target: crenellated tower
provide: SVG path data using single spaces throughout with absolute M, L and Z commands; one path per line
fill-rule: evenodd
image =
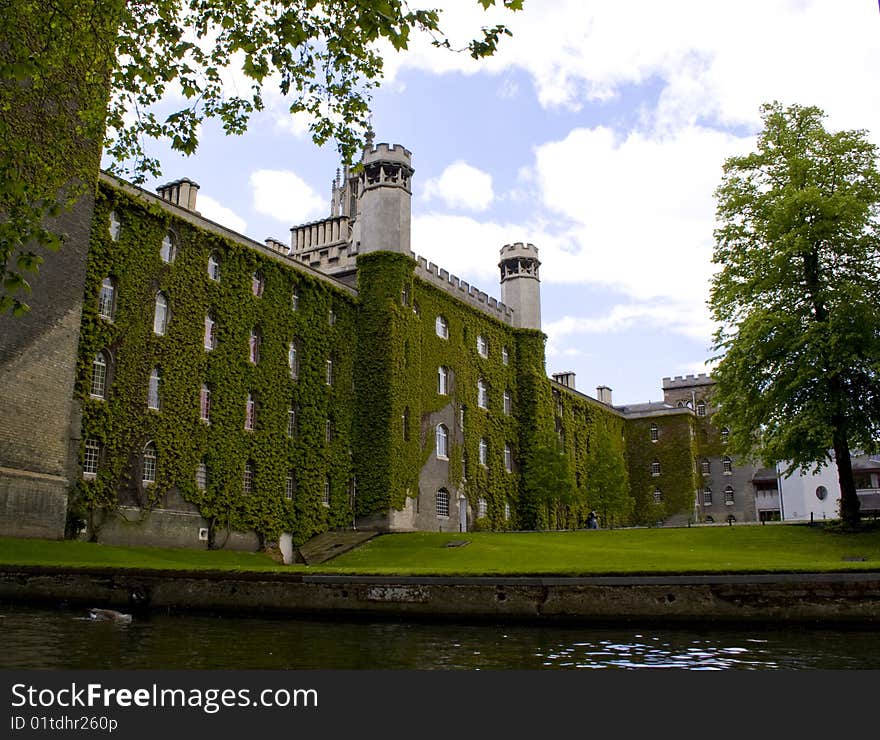
M 541 330 L 540 290 L 538 249 L 532 244 L 517 243 L 505 245 L 500 251 L 501 291 L 502 302 L 514 310 L 514 325 L 520 328 Z
M 411 210 L 411 181 L 414 171 L 411 165 L 411 152 L 400 145 L 390 145 L 386 143 L 373 144 L 370 136 L 363 154 L 358 186 L 359 196 L 359 213 L 352 238 L 361 254 L 378 251 L 389 251 L 410 255 Z

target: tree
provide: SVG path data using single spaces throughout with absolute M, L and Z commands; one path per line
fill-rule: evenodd
M 789 471 L 830 463 L 832 450 L 841 490 L 841 517 L 847 527 L 857 527 L 860 515 L 849 450 L 875 451 L 880 434 L 880 181 L 876 149 L 864 131 L 827 132 L 823 125 L 824 114 L 819 108 L 770 104 L 762 106 L 764 124 L 755 153 L 727 159 L 716 195 L 718 224 L 713 262 L 722 267 L 712 280 L 710 307 L 719 327 L 715 335 L 718 423 L 731 429 L 729 443 L 736 454 L 770 464 L 783 460 L 789 462 Z
M 599 513 L 605 526 L 614 521 L 622 524 L 627 522 L 634 508 L 634 501 L 630 494 L 629 479 L 623 452 L 623 445 L 619 430 L 611 431 L 607 419 L 600 417 L 595 420 L 591 426 L 586 482 L 586 497 L 589 507 Z
M 291 114 L 308 114 L 312 138 L 318 146 L 334 139 L 344 160 L 349 163 L 367 128 L 371 90 L 379 84 L 383 68 L 380 41 L 399 51 L 406 50 L 413 34 L 428 33 L 434 46 L 454 50 L 440 26 L 440 10 L 411 9 L 405 0 L 39 0 L 0 0 L 0 96 L 0 212 L 4 217 L 0 235 L 0 311 L 28 309 L 22 298 L 29 289 L 23 273 L 37 270 L 40 260 L 29 246 L 32 242 L 57 248 L 57 240 L 45 227 L 45 217 L 70 204 L 88 186 L 78 171 L 71 172 L 69 159 L 102 137 L 114 171 L 137 182 L 160 174 L 160 163 L 145 152 L 144 139 L 167 139 L 175 150 L 189 155 L 197 150 L 199 127 L 207 118 L 219 118 L 227 134 L 243 134 L 251 114 L 264 108 L 263 90 L 274 85 L 285 98 Z M 503 24 L 481 28 L 480 35 L 460 48 L 476 59 L 493 55 L 502 36 L 511 34 Z M 42 130 L 40 140 L 58 138 L 69 156 L 59 155 L 58 146 L 36 147 L 22 135 L 22 127 Z M 484 10 L 497 4 L 512 11 L 521 10 L 524 0 L 475 0 Z M 175 92 L 184 102 L 177 111 L 157 114 L 156 103 L 173 98 Z M 239 77 L 239 90 L 230 81 L 233 70 Z
M 523 466 L 524 498 L 520 512 L 521 522 L 525 528 L 534 529 L 540 528 L 543 522 L 550 529 L 558 528 L 560 523 L 566 521 L 569 507 L 577 502 L 577 493 L 569 459 L 556 435 L 545 430 L 538 433 L 532 448 L 525 457 Z

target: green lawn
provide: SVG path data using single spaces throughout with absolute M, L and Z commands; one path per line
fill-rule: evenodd
M 533 533 L 414 533 L 382 536 L 321 566 L 279 566 L 264 554 L 137 547 L 115 547 L 85 543 L 0 538 L 0 567 L 5 564 L 193 570 L 276 571 L 288 573 L 315 573 L 445 575 L 495 575 L 530 574 L 575 575 L 602 574 L 872 570 L 880 569 L 880 528 L 853 535 L 841 534 L 801 525 L 774 525 L 770 526 L 701 527 L 674 529 L 634 529 Z M 459 540 L 469 543 L 459 547 L 447 547 L 447 542 Z

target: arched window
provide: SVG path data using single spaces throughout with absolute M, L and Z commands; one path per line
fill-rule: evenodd
M 478 407 L 485 409 L 488 409 L 488 390 L 486 382 L 482 379 L 480 379 L 477 384 L 478 398 Z
M 160 250 L 160 257 L 163 262 L 168 263 L 173 263 L 176 257 L 176 244 L 172 233 L 170 231 L 164 236 Z
M 663 499 L 663 495 L 661 489 L 655 488 L 653 492 L 653 499 L 654 503 L 661 503 Z
M 488 357 L 489 348 L 488 345 L 488 341 L 484 335 L 478 335 L 477 340 L 477 350 L 479 355 L 484 358 Z
M 90 394 L 93 398 L 106 399 L 106 390 L 108 363 L 107 356 L 102 350 L 94 357 L 92 368 L 92 374 Z
M 482 518 L 486 517 L 488 511 L 487 500 L 483 497 L 479 497 L 477 504 L 477 517 Z
M 253 493 L 254 488 L 255 468 L 253 461 L 247 461 L 244 468 L 243 479 L 243 493 L 247 495 Z
M 710 475 L 710 463 L 709 459 L 705 458 L 700 462 L 701 468 L 701 475 Z
M 659 460 L 655 459 L 651 462 L 651 475 L 655 477 L 661 475 L 661 466 Z
M 204 325 L 204 336 L 203 341 L 205 351 L 211 351 L 216 348 L 216 321 L 211 313 L 205 314 Z
M 288 470 L 285 483 L 284 499 L 291 502 L 294 498 L 296 490 L 296 482 L 295 471 L 291 470 Z
M 438 395 L 447 395 L 448 391 L 448 369 L 442 366 L 438 368 Z
M 161 372 L 159 368 L 155 367 L 151 370 L 148 382 L 147 404 L 149 409 L 160 410 L 160 400 Z
M 508 473 L 513 471 L 513 456 L 512 449 L 509 443 L 505 444 L 504 451 L 504 461 L 505 469 Z
M 650 438 L 651 442 L 657 442 L 659 439 L 659 427 L 653 422 L 650 426 Z
M 329 474 L 325 477 L 322 498 L 322 504 L 327 507 L 329 507 L 331 502 L 331 480 Z
M 436 428 L 436 454 L 438 458 L 444 459 L 448 459 L 448 430 L 446 426 L 440 423 Z
M 121 229 L 121 224 L 115 211 L 111 211 L 109 215 L 109 233 L 112 240 L 117 241 L 119 237 Z
M 259 271 L 255 271 L 252 276 L 252 292 L 255 297 L 261 297 L 264 290 L 264 279 L 263 274 Z
M 299 377 L 300 365 L 300 343 L 298 339 L 295 339 L 290 342 L 288 352 L 288 362 L 291 378 L 296 379 Z
M 732 486 L 729 485 L 724 488 L 724 495 L 725 505 L 734 505 L 735 501 L 735 494 L 734 490 Z
M 200 418 L 203 422 L 210 423 L 211 397 L 211 393 L 210 389 L 206 384 L 202 384 L 200 391 Z
M 437 316 L 435 323 L 435 331 L 438 337 L 444 339 L 448 339 L 448 324 L 446 320 L 443 316 Z
M 158 292 L 155 298 L 154 320 L 153 329 L 154 333 L 161 336 L 165 334 L 167 330 L 169 309 L 168 311 L 168 300 L 164 293 Z
M 725 444 L 728 442 L 729 436 L 729 430 L 726 426 L 720 430 L 721 442 Z
M 696 412 L 698 416 L 706 416 L 706 405 L 704 401 L 701 400 L 696 403 Z
M 85 441 L 83 461 L 83 477 L 93 477 L 97 475 L 100 455 L 100 444 L 97 439 L 90 438 Z
M 506 415 L 510 415 L 512 412 L 512 397 L 509 391 L 505 390 L 503 394 L 503 413 Z
M 287 436 L 291 438 L 296 437 L 297 431 L 297 408 L 296 404 L 292 404 L 288 409 L 287 432 Z
M 726 475 L 732 475 L 732 461 L 729 456 L 725 456 L 722 460 L 723 473 Z
M 331 356 L 326 359 L 325 365 L 326 369 L 325 374 L 325 381 L 327 386 L 332 386 L 334 382 L 334 358 Z
M 479 443 L 479 457 L 478 457 L 480 465 L 484 466 L 484 467 L 488 466 L 488 441 L 484 438 L 480 438 Z
M 246 412 L 245 416 L 244 429 L 252 432 L 256 427 L 257 405 L 256 399 L 253 393 L 248 393 L 246 401 Z
M 251 330 L 249 337 L 249 362 L 255 365 L 259 363 L 261 336 L 260 330 L 257 327 Z
M 197 489 L 202 491 L 207 490 L 209 479 L 209 473 L 208 466 L 205 460 L 201 460 L 196 468 L 195 481 Z
M 157 469 L 158 457 L 154 442 L 150 441 L 143 447 L 142 464 L 142 482 L 145 484 L 150 484 L 155 482 Z
M 98 313 L 101 318 L 112 321 L 115 314 L 115 300 L 116 288 L 115 281 L 110 276 L 103 278 L 99 295 Z
M 703 489 L 703 505 L 712 505 L 712 492 L 710 488 L 707 487 Z
M 435 496 L 435 503 L 436 515 L 440 517 L 449 517 L 449 495 L 448 491 L 444 489 L 440 489 Z
M 216 253 L 211 253 L 208 260 L 207 267 L 208 276 L 212 280 L 218 282 L 220 281 L 220 265 L 219 258 Z

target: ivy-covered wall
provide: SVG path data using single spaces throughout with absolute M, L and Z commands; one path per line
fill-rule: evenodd
M 79 480 L 73 504 L 87 515 L 130 502 L 149 510 L 178 495 L 195 506 L 211 523 L 211 540 L 217 543 L 225 529 L 254 530 L 268 544 L 286 530 L 297 545 L 318 532 L 352 522 L 349 489 L 352 477 L 353 367 L 356 308 L 353 296 L 252 246 L 197 228 L 148 200 L 102 184 L 98 193 L 89 254 L 80 342 L 77 396 L 82 404 L 82 438 L 98 440 L 102 449 L 96 477 Z M 91 397 L 92 365 L 97 352 L 109 356 L 106 400 Z M 102 281 L 109 276 L 116 285 L 113 320 L 99 317 L 98 306 Z M 164 337 L 152 331 L 157 292 L 167 295 L 170 316 Z M 156 445 L 156 483 L 143 485 L 143 452 L 148 441 Z M 156 367 L 161 374 L 159 411 L 147 408 L 149 374 Z M 205 316 L 210 313 L 216 322 L 216 347 L 209 352 L 204 348 Z M 211 391 L 210 423 L 200 420 L 200 393 L 203 382 Z M 171 232 L 177 256 L 168 264 L 160 258 L 161 241 Z M 246 400 L 250 392 L 257 404 L 255 429 L 245 430 Z M 294 380 L 287 360 L 290 342 L 299 342 L 299 369 Z M 258 363 L 249 361 L 249 336 L 255 328 L 261 337 Z M 196 469 L 202 461 L 208 466 L 207 485 L 203 491 L 196 483 Z M 209 279 L 207 264 L 213 253 L 219 262 L 220 281 Z M 244 469 L 249 462 L 253 468 L 253 491 L 244 493 Z M 252 277 L 259 272 L 265 284 L 260 298 L 252 293 Z M 120 221 L 118 240 L 112 240 L 109 228 L 111 210 Z M 285 497 L 288 473 L 294 476 L 295 492 L 291 501 Z M 294 435 L 288 435 L 289 409 L 297 411 Z M 327 358 L 333 361 L 332 385 L 327 384 Z M 329 507 L 322 502 L 328 478 L 330 486 Z

